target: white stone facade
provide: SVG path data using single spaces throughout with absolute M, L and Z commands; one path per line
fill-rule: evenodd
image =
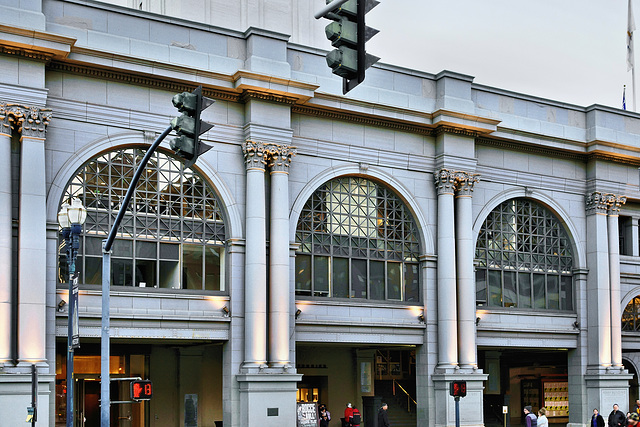
M 594 406 L 606 415 L 615 401 L 626 412 L 630 398 L 638 398 L 640 332 L 620 330 L 625 308 L 640 292 L 640 159 L 640 115 L 599 105 L 580 107 L 475 84 L 472 77 L 449 71 L 432 74 L 378 63 L 368 70 L 365 82 L 344 97 L 341 82 L 326 65 L 323 24 L 311 16 L 325 1 L 186 1 L 0 0 L 0 170 L 4 170 L 0 185 L 0 413 L 7 425 L 23 424 L 30 401 L 31 364 L 39 371 L 38 424 L 59 426 L 64 412 L 58 405 L 66 347 L 67 311 L 58 304 L 69 297 L 65 283 L 58 283 L 58 212 L 69 181 L 86 162 L 117 147 L 148 146 L 176 114 L 170 97 L 201 84 L 206 95 L 216 101 L 202 117 L 216 126 L 202 138 L 214 147 L 198 160 L 196 167 L 221 200 L 226 233 L 223 286 L 220 291 L 191 291 L 114 287 L 111 296 L 111 341 L 125 371 L 142 372 L 154 381 L 155 395 L 151 402 L 114 408 L 123 426 L 189 425 L 187 399 L 198 396 L 197 426 L 294 426 L 296 399 L 303 389 L 318 390 L 320 401 L 329 405 L 336 426 L 347 401 L 362 406 L 363 397 L 380 396 L 382 374 L 373 371 L 391 351 L 401 355 L 402 376 L 410 379 L 416 426 L 454 426 L 453 399 L 447 394 L 450 380 L 468 380 L 469 395 L 461 400 L 462 426 L 490 425 L 494 406 L 509 405 L 512 423 L 517 424 L 531 383 L 546 394 L 545 382 L 568 383 L 564 423 L 587 426 Z M 419 238 L 419 301 L 319 297 L 296 292 L 296 255 L 301 253 L 296 230 L 306 203 L 321 185 L 337 177 L 362 177 L 386 185 L 411 212 Z M 513 199 L 532 200 L 552 212 L 569 238 L 572 255 L 570 310 L 536 309 L 476 302 L 475 249 L 485 219 L 499 205 Z M 91 362 L 99 355 L 101 295 L 98 285 L 80 284 L 80 359 L 76 364 L 85 410 L 90 418 Z

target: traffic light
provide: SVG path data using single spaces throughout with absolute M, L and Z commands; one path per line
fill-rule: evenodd
M 189 167 L 195 163 L 199 155 L 209 150 L 211 146 L 204 144 L 199 140 L 199 136 L 213 127 L 212 124 L 205 122 L 200 119 L 201 112 L 212 104 L 214 100 L 202 96 L 202 86 L 200 86 L 192 92 L 183 92 L 174 96 L 172 100 L 173 105 L 183 114 L 171 120 L 171 128 L 176 131 L 178 135 L 170 143 L 171 149 L 175 151 L 177 155 L 185 159 L 185 167 Z
M 452 381 L 450 384 L 450 395 L 454 397 L 465 397 L 467 393 L 466 381 Z
M 343 93 L 345 94 L 364 80 L 365 76 L 365 70 L 380 59 L 365 52 L 365 43 L 379 31 L 365 25 L 365 15 L 372 9 L 380 3 L 376 0 L 350 0 L 326 12 L 323 17 L 334 21 L 326 26 L 325 33 L 336 49 L 327 54 L 326 60 L 333 73 L 343 78 Z M 327 0 L 327 4 L 332 4 Z
M 136 401 L 145 400 L 149 400 L 152 398 L 153 392 L 152 382 L 149 380 L 133 380 L 130 384 L 130 395 L 131 399 Z

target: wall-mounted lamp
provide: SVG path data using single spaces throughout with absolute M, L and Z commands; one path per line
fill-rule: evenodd
M 221 311 L 223 312 L 223 316 L 226 317 L 228 317 L 230 312 L 229 308 L 226 305 L 222 307 Z
M 295 313 L 295 319 L 298 319 L 302 312 L 302 310 L 301 309 L 297 309 Z
M 475 324 L 477 327 L 480 322 L 481 320 L 481 317 L 476 317 L 475 322 Z
M 426 322 L 425 321 L 424 313 L 421 313 L 418 317 L 419 321 L 422 323 Z
M 580 325 L 578 321 L 577 320 L 573 322 L 573 328 L 577 330 L 580 328 Z
M 60 312 L 64 311 L 64 306 L 67 304 L 65 300 L 60 300 L 57 306 L 57 311 Z

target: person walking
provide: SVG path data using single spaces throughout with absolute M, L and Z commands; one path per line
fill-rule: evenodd
M 605 427 L 605 423 L 603 418 L 599 413 L 598 409 L 594 407 L 593 414 L 591 421 L 591 427 Z
M 350 427 L 350 420 L 353 414 L 353 410 L 352 405 L 351 403 L 348 403 L 346 409 L 345 407 L 343 422 L 343 426 L 346 427 Z
M 329 423 L 331 419 L 331 417 L 330 413 L 326 408 L 325 404 L 320 404 L 319 408 L 319 427 L 329 427 Z
M 525 423 L 526 427 L 537 427 L 537 419 L 536 415 L 532 413 L 532 407 L 530 406 L 525 406 L 524 410 L 523 411 L 525 414 Z
M 636 399 L 636 404 L 634 410 L 634 412 L 640 415 L 640 399 L 638 399 L 637 401 Z
M 387 411 L 388 407 L 387 403 L 382 403 L 382 405 L 378 412 L 378 427 L 390 427 L 390 425 Z
M 360 412 L 359 411 L 357 407 L 353 406 L 353 409 L 351 417 L 349 421 L 350 421 L 350 426 L 353 427 L 360 427 L 362 421 Z
M 608 420 L 608 427 L 624 427 L 626 424 L 626 419 L 625 415 L 619 408 L 618 404 L 614 404 L 613 409 L 609 415 Z
M 537 427 L 548 427 L 549 425 L 548 420 L 546 416 L 546 408 L 543 407 L 539 409 L 538 414 L 537 423 Z

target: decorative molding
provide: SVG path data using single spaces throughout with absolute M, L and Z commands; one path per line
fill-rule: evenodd
M 267 144 L 261 142 L 248 140 L 242 144 L 242 148 L 244 156 L 246 168 L 247 170 L 252 169 L 261 169 L 263 172 L 267 163 L 266 159 L 267 155 L 266 146 Z
M 56 61 L 52 61 L 47 67 L 48 70 L 87 76 L 90 77 L 133 84 L 142 86 L 151 87 L 178 93 L 186 91 L 191 92 L 197 86 L 190 83 L 182 82 L 175 80 L 167 80 L 156 77 L 148 77 L 136 74 L 109 70 L 76 64 L 67 63 Z M 219 90 L 203 87 L 203 96 L 235 102 L 239 102 L 240 98 L 240 94 L 230 91 Z
M 471 196 L 474 188 L 474 185 L 480 181 L 480 174 L 475 174 L 463 171 L 454 171 L 447 169 L 440 169 L 434 176 L 438 195 L 443 194 L 452 194 L 457 193 L 458 196 Z
M 10 55 L 24 57 L 30 59 L 41 60 L 39 61 L 49 62 L 55 55 L 52 53 L 47 52 L 43 52 L 21 47 L 16 47 L 0 46 L 0 54 Z
M 0 102 L 0 134 L 5 135 L 12 136 L 12 122 L 11 117 L 9 113 L 7 104 L 3 102 Z
M 623 195 L 618 195 L 611 193 L 603 193 L 596 191 L 586 195 L 585 198 L 586 210 L 587 214 L 597 213 L 601 214 L 605 214 L 609 213 L 613 215 L 617 215 L 622 205 L 626 203 L 627 197 Z
M 298 98 L 290 96 L 255 90 L 248 89 L 243 91 L 239 98 L 240 102 L 245 103 L 253 99 L 287 104 L 288 105 L 293 105 L 298 102 Z
M 456 172 L 446 169 L 441 169 L 434 174 L 435 183 L 438 195 L 445 194 L 454 194 L 456 186 Z
M 458 196 L 471 196 L 474 189 L 476 183 L 480 182 L 480 174 L 474 174 L 466 172 L 460 171 L 456 173 L 456 178 L 457 190 Z
M 288 169 L 290 166 L 291 158 L 297 154 L 296 147 L 277 144 L 267 144 L 264 151 L 267 153 L 267 163 L 272 172 L 283 172 L 288 173 Z
M 480 137 L 476 139 L 476 143 L 480 145 L 492 146 L 504 149 L 530 153 L 534 153 L 553 156 L 554 157 L 560 157 L 575 160 L 586 161 L 585 154 L 577 152 L 572 152 L 536 145 L 520 142 L 521 141 L 516 142 L 509 140 L 503 140 L 490 138 L 486 137 Z
M 478 131 L 465 128 L 461 128 L 450 126 L 444 125 L 440 125 L 442 126 L 437 126 L 434 130 L 434 135 L 439 136 L 443 134 L 449 134 L 466 136 L 470 137 L 477 138 L 484 133 Z
M 50 121 L 52 116 L 52 110 L 47 108 L 41 108 L 34 106 L 27 106 L 0 102 L 0 133 L 11 134 L 12 127 L 15 127 L 22 137 L 39 138 L 44 140 L 45 136 L 46 128 Z

